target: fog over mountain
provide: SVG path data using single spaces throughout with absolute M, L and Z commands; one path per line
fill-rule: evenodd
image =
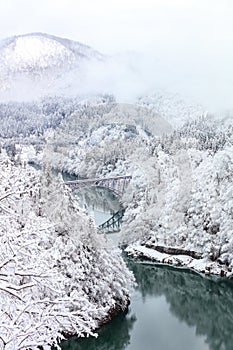
M 177 53 L 174 51 L 174 57 L 168 56 L 161 58 L 162 54 L 158 46 L 157 59 L 153 52 L 144 54 L 134 51 L 111 55 L 107 55 L 79 42 L 43 33 L 33 33 L 6 38 L 0 41 L 0 101 L 28 101 L 49 95 L 56 95 L 70 97 L 79 95 L 86 96 L 101 94 L 113 94 L 119 102 L 134 103 L 139 97 L 157 94 L 164 96 L 178 95 L 189 104 L 203 106 L 203 110 L 224 113 L 233 109 L 230 97 L 230 79 L 226 80 L 223 73 L 210 74 L 206 67 L 206 62 L 203 56 L 203 64 L 200 65 L 200 56 L 194 64 L 199 67 L 197 75 L 196 68 L 190 72 L 190 62 L 183 62 L 182 70 L 177 59 Z M 212 66 L 217 58 L 213 57 Z
M 142 55 L 135 52 L 131 52 L 108 56 L 101 53 L 88 46 L 75 41 L 61 38 L 43 33 L 32 33 L 23 35 L 15 36 L 5 39 L 0 42 L 0 101 L 4 102 L 9 101 L 28 101 L 49 95 L 56 95 L 70 97 L 79 95 L 83 96 L 87 96 L 99 94 L 113 94 L 119 102 L 134 103 L 138 97 L 154 94 L 154 91 L 159 92 L 160 96 L 169 94 L 164 88 L 166 81 L 162 84 L 161 69 L 159 62 L 154 62 L 158 70 L 157 75 L 157 79 L 153 80 L 153 75 L 149 74 L 148 69 L 152 66 L 152 62 L 148 65 L 147 59 Z
M 127 99 L 141 91 L 142 87 L 142 83 L 138 81 L 139 77 L 139 72 L 131 64 L 131 59 L 130 55 L 118 55 L 110 57 L 102 54 L 88 46 L 75 41 L 61 38 L 43 33 L 32 33 L 23 35 L 15 36 L 5 39 L 0 42 L 0 100 L 17 100 L 21 101 L 29 100 L 46 95 L 56 94 L 63 95 L 87 95 L 99 93 L 113 93 Z
M 101 54 L 90 47 L 75 41 L 73 41 L 42 33 L 33 33 L 30 34 L 15 36 L 5 39 L 0 42 L 0 91 L 2 99 L 26 100 L 50 93 L 54 93 L 59 92 L 60 85 L 67 86 L 68 82 L 67 78 L 67 74 L 76 70 L 80 76 L 85 69 L 80 68 L 89 62 L 99 62 L 104 59 Z M 64 80 L 64 84 L 60 83 Z

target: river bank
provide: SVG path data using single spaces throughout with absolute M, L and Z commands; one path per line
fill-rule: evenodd
M 212 261 L 206 257 L 204 258 L 201 257 L 197 258 L 191 256 L 187 254 L 182 254 L 177 247 L 177 252 L 180 252 L 180 253 L 174 254 L 175 248 L 164 247 L 160 247 L 160 252 L 156 249 L 150 248 L 142 245 L 138 245 L 134 244 L 136 245 L 131 245 L 126 248 L 125 251 L 129 256 L 136 258 L 141 258 L 166 265 L 171 265 L 177 267 L 182 267 L 190 269 L 198 273 L 201 273 L 207 275 L 217 275 L 223 277 L 228 277 L 232 278 L 232 272 L 231 268 L 216 261 Z M 164 252 L 169 250 L 173 251 L 173 254 Z

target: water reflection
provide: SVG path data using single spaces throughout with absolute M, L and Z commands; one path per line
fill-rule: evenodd
M 138 285 L 135 291 L 128 313 L 119 315 L 113 321 L 101 328 L 98 339 L 93 338 L 78 340 L 73 339 L 63 343 L 62 350 L 140 350 L 144 349 L 151 350 L 232 350 L 233 346 L 233 285 L 230 281 L 207 279 L 191 272 L 153 265 L 146 265 L 130 260 L 128 262 L 130 269 L 134 272 Z
M 151 265 L 143 265 L 136 263 L 130 262 L 130 267 L 134 272 L 138 284 L 138 288 L 144 300 L 149 296 L 157 297 L 158 296 L 164 296 L 170 307 L 170 312 L 181 322 L 183 322 L 190 327 L 194 327 L 197 336 L 199 335 L 204 336 L 209 349 L 214 350 L 232 350 L 233 346 L 233 283 L 225 280 L 207 279 L 191 272 L 181 270 L 177 270 L 167 267 L 158 267 Z

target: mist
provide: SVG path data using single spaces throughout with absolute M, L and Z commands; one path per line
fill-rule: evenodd
M 92 66 L 86 67 L 85 73 L 75 72 L 75 81 L 67 83 L 57 82 L 63 92 L 74 93 L 81 90 L 85 93 L 105 92 L 114 93 L 119 100 L 130 101 L 141 95 L 158 91 L 177 93 L 190 99 L 212 112 L 219 112 L 233 109 L 232 89 L 233 85 L 233 71 L 232 67 L 233 57 L 233 3 L 229 0 L 224 0 L 220 2 L 216 0 L 150 0 L 138 1 L 126 0 L 114 1 L 101 0 L 97 2 L 90 0 L 83 1 L 65 0 L 32 2 L 28 0 L 10 0 L 6 3 L 0 2 L 0 19 L 4 30 L 0 31 L 2 37 L 33 32 L 45 32 L 85 43 L 105 54 L 108 58 L 104 65 L 92 63 Z M 24 91 L 28 97 L 31 90 L 24 81 L 24 88 L 19 90 L 15 88 L 21 84 L 14 84 L 14 90 L 22 97 Z M 73 73 L 64 80 L 71 79 Z M 39 94 L 40 88 L 33 90 Z M 48 90 L 53 91 L 51 85 Z

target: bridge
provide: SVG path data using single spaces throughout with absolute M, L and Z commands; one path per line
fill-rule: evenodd
M 114 192 L 117 196 L 122 196 L 131 179 L 132 179 L 132 176 L 128 175 L 129 176 L 120 176 L 105 178 L 82 179 L 78 180 L 68 181 L 65 182 L 65 185 L 69 186 L 73 191 L 78 190 L 82 188 L 89 187 L 104 187 L 109 189 Z
M 125 211 L 124 207 L 117 212 L 109 219 L 98 227 L 99 231 L 101 231 L 101 233 L 111 233 L 120 231 L 120 229 Z

